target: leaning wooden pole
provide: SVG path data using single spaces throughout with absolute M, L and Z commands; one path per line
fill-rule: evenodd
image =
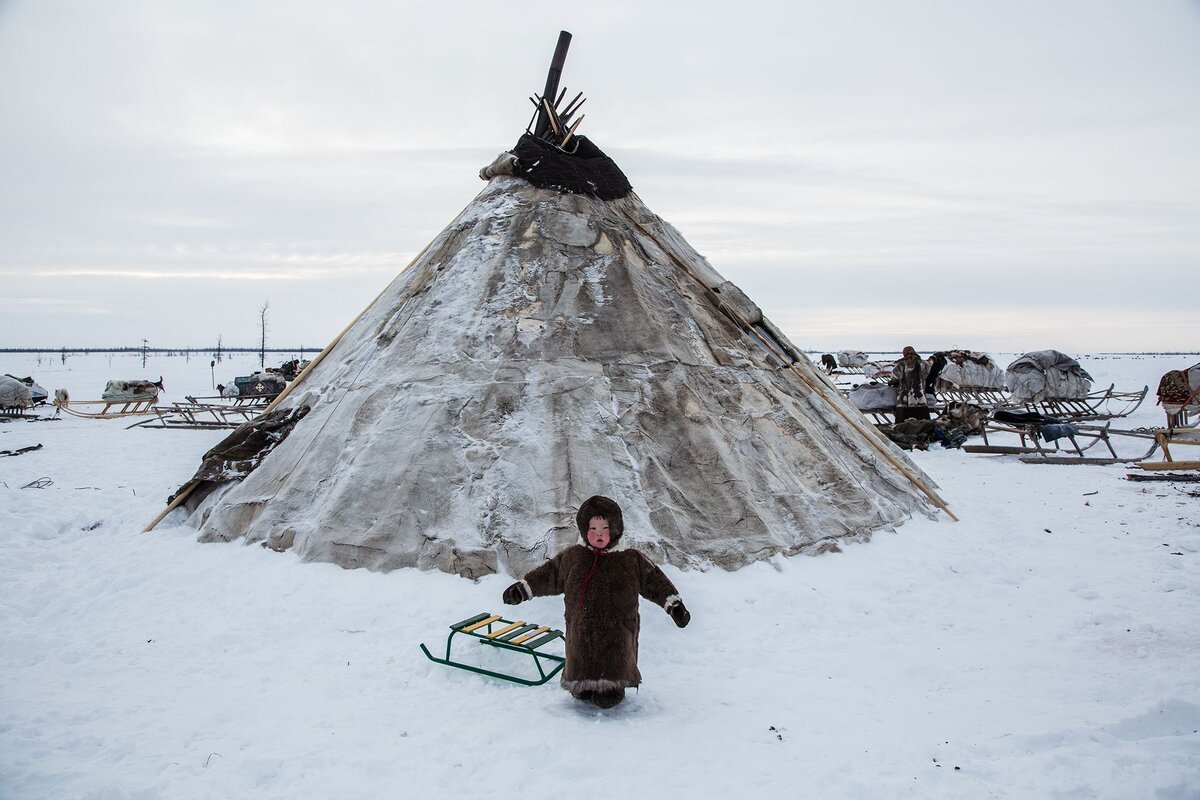
M 787 365 L 812 391 L 825 398 L 836 413 L 867 440 L 877 452 L 881 455 L 932 502 L 954 521 L 959 521 L 943 500 L 879 441 L 878 435 L 864 429 L 860 421 L 856 420 L 842 408 L 842 403 L 827 396 L 824 390 L 826 385 L 815 382 L 792 362 Z M 731 307 L 722 302 L 719 295 L 681 259 L 665 246 L 659 248 L 686 273 L 702 286 L 708 296 L 744 331 L 756 337 L 768 350 L 775 349 L 754 327 Z M 644 228 L 638 220 L 633 220 L 634 225 L 652 241 L 656 241 L 651 233 Z

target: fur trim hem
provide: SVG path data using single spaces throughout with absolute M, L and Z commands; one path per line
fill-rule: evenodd
M 683 602 L 678 594 L 673 594 L 666 598 L 663 604 L 663 609 L 669 613 L 673 605 Z
M 616 689 L 620 689 L 636 687 L 638 684 L 632 681 L 624 680 L 592 679 L 584 679 L 569 681 L 562 679 L 560 683 L 562 687 L 573 694 L 583 691 L 610 691 Z
M 518 581 L 524 596 L 524 600 L 527 601 L 533 598 L 533 592 L 529 584 L 526 580 L 523 579 Z

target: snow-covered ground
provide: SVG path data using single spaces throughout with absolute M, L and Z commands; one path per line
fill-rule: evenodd
M 642 690 L 611 712 L 581 706 L 554 685 L 526 688 L 435 665 L 422 657 L 417 643 L 443 647 L 447 624 L 484 610 L 511 611 L 498 601 L 509 576 L 470 581 L 440 573 L 347 571 L 254 547 L 197 543 L 189 529 L 166 526 L 140 533 L 221 432 L 127 430 L 128 420 L 0 423 L 0 451 L 44 443 L 42 450 L 0 460 L 0 798 L 596 797 L 1049 798 L 1198 798 L 1200 787 L 1200 486 L 1128 482 L 1126 466 L 1033 466 L 1014 459 L 935 449 L 914 454 L 962 521 L 917 519 L 838 554 L 775 560 L 732 573 L 668 571 L 695 616 L 679 631 L 661 611 L 643 603 Z M 0 355 L 0 372 L 35 376 L 48 390 L 66 386 L 75 400 L 97 398 L 106 378 L 165 377 L 165 402 L 212 390 L 208 358 L 107 356 Z M 1095 356 L 1080 359 L 1102 387 L 1139 388 L 1197 356 Z M 542 597 L 520 607 L 521 618 L 562 625 L 561 600 Z M 1152 396 L 1135 415 L 1113 425 L 1128 429 L 1162 422 Z M 246 355 L 217 369 L 217 381 L 248 373 L 258 360 Z M 1126 455 L 1146 450 L 1145 440 L 1118 440 Z

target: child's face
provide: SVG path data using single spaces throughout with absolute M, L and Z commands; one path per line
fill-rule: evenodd
M 593 547 L 599 549 L 603 549 L 607 547 L 611 539 L 610 529 L 608 521 L 602 517 L 596 516 L 590 519 L 586 538 L 589 544 Z

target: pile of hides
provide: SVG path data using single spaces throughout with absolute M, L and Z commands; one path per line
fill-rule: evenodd
M 17 408 L 22 409 L 31 407 L 33 404 L 31 388 L 21 381 L 6 375 L 0 378 L 0 408 Z
M 200 484 L 189 497 L 190 502 L 197 503 L 220 484 L 240 481 L 252 472 L 272 450 L 284 440 L 296 425 L 310 410 L 309 405 L 297 408 L 279 409 L 260 416 L 239 426 L 218 444 L 203 455 L 201 465 L 187 485 Z M 167 501 L 175 500 L 173 494 Z
M 895 408 L 897 401 L 897 394 L 895 388 L 889 385 L 875 382 L 855 386 L 849 395 L 850 402 L 862 412 L 879 411 L 890 411 Z
M 844 368 L 859 369 L 863 368 L 869 361 L 867 354 L 861 351 L 853 350 L 843 350 L 837 352 L 837 361 L 839 366 Z
M 988 418 L 989 410 L 974 404 L 962 402 L 953 402 L 948 405 L 938 418 L 950 425 L 966 430 L 969 435 L 980 435 Z
M 1200 364 L 1196 364 L 1186 370 L 1172 370 L 1163 375 L 1157 389 L 1157 401 L 1167 414 L 1175 415 L 1186 409 L 1190 412 L 1200 411 Z
M 934 353 L 932 359 L 931 376 L 935 382 L 933 388 L 937 391 L 945 391 L 953 389 L 1003 389 L 1005 385 L 1004 380 L 1004 372 L 987 353 L 962 350 L 950 350 Z
M 1005 375 L 1005 384 L 1014 401 L 1024 403 L 1060 399 L 1085 399 L 1089 392 L 1094 378 L 1074 359 L 1056 350 L 1042 350 L 1023 354 L 1008 365 Z
M 892 376 L 895 365 L 895 361 L 875 361 L 866 363 L 862 367 L 864 376 L 871 380 L 889 380 Z
M 156 400 L 159 394 L 164 388 L 161 376 L 157 382 L 151 382 L 147 380 L 110 380 L 101 395 L 102 400 L 108 402 L 121 402 L 147 400 Z
M 881 433 L 904 450 L 926 450 L 933 442 L 940 442 L 943 448 L 951 449 L 961 447 L 971 433 L 960 420 L 942 416 L 935 420 L 908 419 L 894 425 L 881 425 L 877 426 Z
M 576 136 L 568 153 L 556 145 L 525 133 L 510 152 L 515 158 L 509 173 L 522 178 L 540 188 L 593 196 L 603 200 L 616 200 L 629 194 L 632 188 L 627 178 L 617 165 L 594 144 L 584 136 Z

